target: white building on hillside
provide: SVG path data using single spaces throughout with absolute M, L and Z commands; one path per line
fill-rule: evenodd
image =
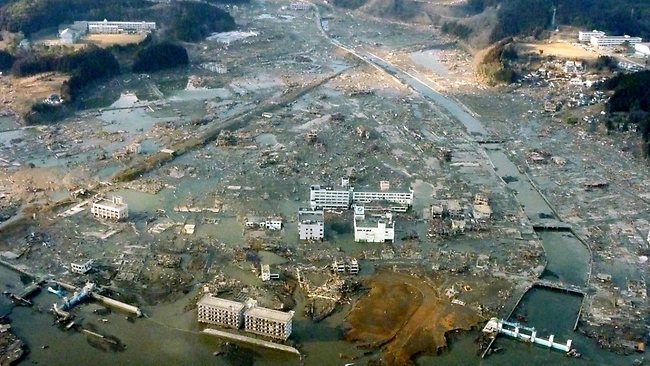
M 120 220 L 128 218 L 128 205 L 123 202 L 123 198 L 119 196 L 113 196 L 111 200 L 104 199 L 94 202 L 91 209 L 91 213 L 97 218 L 104 219 L 116 220 Z
M 383 215 L 378 215 L 366 216 L 364 208 L 361 206 L 356 206 L 354 216 L 354 232 L 355 242 L 359 242 L 382 243 L 388 241 L 394 241 L 395 233 L 394 228 L 394 224 L 391 213 L 387 213 Z
M 116 21 L 109 21 L 105 19 L 104 21 L 91 21 L 85 22 L 89 33 L 102 34 L 136 33 L 146 33 L 156 30 L 156 23 L 152 22 L 138 21 L 134 22 Z M 78 24 L 83 22 L 74 22 Z
M 635 53 L 640 56 L 643 57 L 650 57 L 650 43 L 638 43 L 636 44 L 635 45 Z
M 579 41 L 582 42 L 591 42 L 591 37 L 601 37 L 605 36 L 605 32 L 594 30 L 592 31 L 579 31 L 578 36 Z
M 621 45 L 627 42 L 631 45 L 634 45 L 642 42 L 642 38 L 638 37 L 633 37 L 626 35 L 622 36 L 604 36 L 600 37 L 592 36 L 590 42 L 593 46 L 600 47 L 608 47 Z

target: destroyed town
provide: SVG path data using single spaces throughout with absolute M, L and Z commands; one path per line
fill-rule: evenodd
M 0 0 L 0 311 L 0 365 L 545 365 L 644 365 L 650 334 L 650 301 L 646 282 L 650 273 L 650 3 L 627 0 L 295 0 L 117 1 Z

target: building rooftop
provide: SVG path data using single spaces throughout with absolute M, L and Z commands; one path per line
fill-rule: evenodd
M 299 222 L 304 223 L 324 222 L 324 215 L 323 211 L 299 211 L 298 220 Z
M 410 188 L 405 189 L 397 187 L 398 188 L 391 187 L 387 189 L 383 190 L 382 190 L 377 187 L 363 187 L 359 188 L 355 187 L 354 190 L 355 193 L 361 193 L 359 192 L 368 193 L 412 193 L 412 188 L 408 187 Z
M 246 315 L 255 316 L 253 317 L 268 319 L 273 321 L 282 322 L 290 321 L 293 317 L 293 312 L 284 312 L 266 308 L 260 307 L 255 306 L 248 309 L 245 314 Z
M 385 222 L 389 226 L 393 224 L 392 220 L 385 216 L 373 215 L 367 215 L 363 218 L 355 218 L 354 220 L 357 227 L 377 227 L 378 222 Z
M 237 312 L 241 311 L 245 306 L 245 304 L 238 302 L 221 298 L 215 297 L 210 294 L 205 294 L 197 304 L 197 305 L 201 305 L 215 307 L 219 308 L 226 309 Z
M 112 208 L 119 209 L 127 207 L 128 205 L 124 203 L 117 203 L 110 199 L 101 199 L 101 200 L 94 202 L 93 205 L 99 205 Z

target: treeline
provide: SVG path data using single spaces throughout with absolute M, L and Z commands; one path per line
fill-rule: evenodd
M 69 23 L 78 20 L 101 20 L 106 19 L 113 20 L 136 21 L 144 20 L 155 21 L 163 30 L 162 34 L 171 39 L 191 42 L 199 40 L 214 32 L 232 31 L 235 27 L 234 18 L 227 12 L 212 4 L 200 2 L 175 1 L 170 3 L 161 3 L 144 0 L 115 0 L 107 1 L 85 0 L 10 0 L 0 8 L 0 30 L 7 30 L 11 32 L 22 32 L 27 35 L 65 23 Z M 215 0 L 211 3 L 242 3 L 250 0 Z
M 517 53 L 512 42 L 512 37 L 498 42 L 489 49 L 478 66 L 477 72 L 479 76 L 483 77 L 486 81 L 492 84 L 503 83 L 512 83 L 516 81 L 518 77 L 517 72 L 511 67 L 511 62 L 517 59 Z
M 629 112 L 633 109 L 638 109 L 642 111 L 650 113 L 650 81 L 650 71 L 643 71 L 629 74 L 619 74 L 603 82 L 599 87 L 606 90 L 613 90 L 614 94 L 610 99 L 608 105 L 609 112 Z
M 79 51 L 60 55 L 34 53 L 16 59 L 11 68 L 12 74 L 19 77 L 54 71 L 69 74 L 70 78 L 64 85 L 63 94 L 67 94 L 70 99 L 74 99 L 79 91 L 85 86 L 96 80 L 117 75 L 120 71 L 120 67 L 116 59 L 110 51 L 94 46 L 89 46 Z
M 5 50 L 0 50 L 0 70 L 7 70 L 11 68 L 15 60 L 14 56 L 10 53 Z
M 170 24 L 169 35 L 172 39 L 190 42 L 197 41 L 215 32 L 223 32 L 235 29 L 235 22 L 233 17 L 227 12 L 217 7 L 208 4 L 191 2 L 181 2 L 171 5 L 173 17 Z
M 469 27 L 464 25 L 457 22 L 445 22 L 440 29 L 444 32 L 455 36 L 462 39 L 467 39 L 472 33 L 472 29 Z
M 467 10 L 473 13 L 480 13 L 488 7 L 498 7 L 498 23 L 491 35 L 491 40 L 496 41 L 506 37 L 522 35 L 531 36 L 540 35 L 542 31 L 550 26 L 554 7 L 556 11 L 556 24 L 577 26 L 587 29 L 598 29 L 614 34 L 625 34 L 639 36 L 643 38 L 650 38 L 650 2 L 634 0 L 468 0 L 465 6 Z
M 359 8 L 365 4 L 367 0 L 333 0 L 333 4 L 338 7 L 354 10 Z
M 48 28 L 55 27 L 62 23 L 77 20 L 102 20 L 106 18 L 125 20 L 140 20 L 136 18 L 148 14 L 143 10 L 154 4 L 145 0 L 115 0 L 107 1 L 85 0 L 13 0 L 0 7 L 0 29 L 7 30 L 11 32 L 22 32 L 26 35 Z
M 645 146 L 644 153 L 650 158 L 650 87 L 650 71 L 643 71 L 630 74 L 619 74 L 609 79 L 597 86 L 598 88 L 615 91 L 608 103 L 608 111 L 611 113 L 608 121 L 608 129 L 613 126 L 612 120 L 617 119 L 617 114 L 621 112 L 627 113 L 627 121 L 624 122 L 624 126 L 631 124 L 637 126 L 637 130 L 643 139 Z
M 188 64 L 189 60 L 186 49 L 181 46 L 169 43 L 170 42 L 163 42 L 165 43 L 156 44 L 149 46 L 139 51 L 134 62 L 133 67 L 133 72 L 150 72 L 179 66 Z

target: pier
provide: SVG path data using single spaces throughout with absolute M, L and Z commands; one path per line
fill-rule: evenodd
M 91 292 L 90 297 L 108 306 L 122 310 L 135 315 L 138 317 L 142 317 L 142 312 L 138 307 L 124 303 L 119 301 L 96 293 L 97 292 Z
M 138 307 L 101 295 L 94 291 L 90 291 L 89 298 L 93 299 L 100 302 L 105 305 L 111 307 L 136 315 L 138 317 L 142 317 L 142 311 Z M 77 287 L 73 285 L 63 282 L 55 280 L 51 280 L 50 282 L 66 289 L 72 292 L 78 291 Z
M 537 331 L 533 328 L 521 326 L 520 324 L 507 321 L 495 318 L 492 318 L 486 325 L 483 330 L 484 333 L 493 335 L 495 340 L 498 334 L 503 334 L 508 336 L 525 342 L 532 343 L 548 348 L 558 350 L 566 353 L 571 352 L 572 348 L 571 349 L 572 340 L 569 340 L 565 343 L 558 343 L 554 341 L 554 335 L 550 335 L 547 339 L 537 337 Z
M 246 336 L 223 331 L 221 331 L 214 329 L 208 328 L 203 330 L 203 333 L 235 341 L 237 341 L 255 345 L 258 346 L 282 351 L 295 354 L 300 356 L 300 352 L 297 349 L 293 347 L 272 342 L 250 337 Z

